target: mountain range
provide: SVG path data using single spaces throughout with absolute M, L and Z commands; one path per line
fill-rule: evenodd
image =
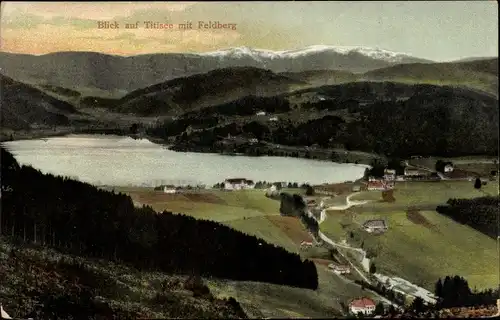
M 203 53 L 182 53 L 150 54 L 125 57 L 92 52 L 58 52 L 38 56 L 0 52 L 0 69 L 3 74 L 17 80 L 32 84 L 52 85 L 79 91 L 85 95 L 95 95 L 105 97 L 117 97 L 134 90 L 181 77 L 208 72 L 217 69 L 233 67 L 251 67 L 265 69 L 275 72 L 301 72 L 313 70 L 337 70 L 359 73 L 403 63 L 430 63 L 431 61 L 404 54 L 381 49 L 362 47 L 344 47 L 317 45 L 298 50 L 274 51 L 241 47 Z
M 0 53 L 2 116 L 2 127 L 14 130 L 52 129 L 56 126 L 65 127 L 72 131 L 100 128 L 123 130 L 134 123 L 157 124 L 158 120 L 170 119 L 168 131 L 174 134 L 165 136 L 166 132 L 161 124 L 158 137 L 169 139 L 182 134 L 190 127 L 197 127 L 207 134 L 216 128 L 258 122 L 261 130 L 275 132 L 268 137 L 284 144 L 308 145 L 311 141 L 306 139 L 289 141 L 283 137 L 300 134 L 294 126 L 333 116 L 342 118 L 337 140 L 352 149 L 372 151 L 376 141 L 389 141 L 390 132 L 382 134 L 368 124 L 394 120 L 393 128 L 402 118 L 377 118 L 375 108 L 391 108 L 408 117 L 414 117 L 419 123 L 437 110 L 446 110 L 446 119 L 471 128 L 474 121 L 485 123 L 477 137 L 478 145 L 476 152 L 482 152 L 496 142 L 488 139 L 498 126 L 498 93 L 498 58 L 483 58 L 461 61 L 438 63 L 384 50 L 356 47 L 313 46 L 302 50 L 276 51 L 254 49 L 243 47 L 198 54 L 157 54 L 123 57 L 90 52 L 61 52 L 40 56 Z M 461 131 L 446 132 L 450 151 L 468 149 L 453 138 L 461 135 Z M 277 115 L 281 121 L 270 123 L 267 117 L 256 119 L 255 114 L 260 110 Z M 421 142 L 440 132 L 436 127 L 422 135 Z M 326 133 L 317 140 L 329 141 Z M 377 147 L 380 152 L 397 152 L 382 148 Z M 445 147 L 426 146 L 439 151 Z M 362 144 L 358 141 L 368 141 L 370 136 L 372 143 Z M 359 135 L 360 130 L 365 130 L 364 139 Z M 315 132 L 304 129 L 309 137 Z M 458 118 L 470 119 L 466 123 Z M 413 128 L 417 137 L 418 128 Z M 399 147 L 398 152 L 407 152 Z

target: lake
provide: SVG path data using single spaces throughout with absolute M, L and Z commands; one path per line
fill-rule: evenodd
M 228 178 L 245 178 L 257 181 L 281 181 L 316 184 L 327 183 L 334 183 L 358 179 L 363 176 L 366 165 L 344 164 L 316 160 L 265 156 L 261 157 L 233 156 L 206 153 L 178 152 L 168 150 L 165 146 L 153 143 L 145 139 L 135 140 L 129 137 L 101 135 L 70 135 L 62 137 L 55 137 L 44 139 L 9 141 L 1 144 L 11 152 L 20 164 L 29 165 L 46 173 L 70 177 L 96 185 L 133 186 L 156 186 L 162 184 L 186 185 L 191 184 L 204 184 L 211 186 Z

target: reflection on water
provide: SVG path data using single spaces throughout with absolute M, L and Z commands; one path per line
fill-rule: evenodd
M 343 164 L 305 159 L 270 157 L 227 156 L 215 154 L 183 152 L 176 152 L 144 139 L 137 140 L 127 137 L 96 135 L 69 135 L 71 136 L 34 140 L 9 141 L 3 144 L 21 164 L 31 165 L 43 172 L 72 177 L 78 177 L 79 180 L 98 185 L 145 186 L 155 186 L 163 184 L 186 185 L 206 184 L 210 186 L 227 178 L 245 178 L 257 181 L 281 181 L 316 184 L 329 182 L 331 183 L 357 179 L 363 175 L 366 165 Z

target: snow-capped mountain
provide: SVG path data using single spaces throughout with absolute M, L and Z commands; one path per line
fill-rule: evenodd
M 233 67 L 251 67 L 271 70 L 276 73 L 285 72 L 298 72 L 322 70 L 339 70 L 360 73 L 404 63 L 432 62 L 407 55 L 382 49 L 357 46 L 349 47 L 316 45 L 304 48 L 282 51 L 275 51 L 245 47 L 231 48 L 212 52 L 151 54 L 126 57 L 109 55 L 93 52 L 59 52 L 39 56 L 23 55 L 0 52 L 0 67 L 3 74 L 19 81 L 30 82 L 34 79 L 38 82 L 51 84 L 65 88 L 96 88 L 100 90 L 119 92 L 127 92 L 173 79 L 207 72 L 217 69 Z
M 214 57 L 242 58 L 249 57 L 259 61 L 268 59 L 272 60 L 279 59 L 290 59 L 319 54 L 329 53 L 345 55 L 354 54 L 359 54 L 373 59 L 382 60 L 391 63 L 401 63 L 409 59 L 416 59 L 408 54 L 386 50 L 384 49 L 359 46 L 339 46 L 315 45 L 295 50 L 275 51 L 263 49 L 257 49 L 244 46 L 197 54 L 201 56 Z

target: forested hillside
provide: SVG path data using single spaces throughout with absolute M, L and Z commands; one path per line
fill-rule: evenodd
M 0 112 L 0 124 L 2 128 L 17 129 L 28 129 L 34 126 L 43 126 L 68 125 L 70 122 L 67 115 L 76 113 L 75 108 L 70 104 L 59 100 L 35 88 L 0 74 L 0 99 L 1 103 Z
M 409 85 L 390 83 L 353 83 L 344 85 L 320 87 L 313 92 L 306 90 L 293 94 L 293 99 L 306 99 L 307 102 L 287 103 L 291 97 L 281 96 L 272 101 L 268 98 L 257 101 L 251 98 L 240 99 L 230 103 L 208 108 L 210 112 L 202 110 L 192 112 L 176 120 L 163 124 L 148 131 L 151 135 L 164 138 L 174 135 L 178 135 L 176 143 L 182 150 L 204 150 L 217 151 L 218 141 L 221 137 L 249 134 L 259 139 L 277 144 L 293 146 L 310 146 L 314 144 L 324 148 L 342 147 L 347 150 L 355 150 L 405 158 L 414 155 L 455 156 L 481 154 L 497 155 L 499 122 L 498 102 L 496 98 L 466 89 L 428 85 Z M 281 115 L 279 121 L 271 122 L 251 117 L 243 117 L 256 111 L 255 105 L 266 110 L 273 109 L 266 102 L 271 103 L 276 113 Z M 190 126 L 199 130 L 188 135 L 180 134 Z M 323 100 L 307 98 L 311 94 L 321 95 Z M 308 114 L 308 116 L 293 117 L 292 113 Z
M 102 258 L 129 263 L 139 269 L 151 269 L 174 273 L 194 273 L 200 275 L 239 280 L 259 281 L 315 289 L 318 285 L 317 271 L 313 261 L 302 261 L 299 255 L 293 254 L 255 237 L 246 235 L 221 224 L 169 212 L 156 213 L 149 207 L 136 208 L 129 196 L 101 190 L 91 185 L 66 178 L 43 174 L 31 167 L 19 165 L 10 153 L 2 148 L 1 153 L 2 205 L 0 229 L 2 235 L 18 237 L 27 242 L 34 242 L 84 256 Z
M 498 232 L 498 228 L 500 228 L 498 217 L 499 212 L 500 200 L 498 196 L 496 197 L 485 197 L 470 199 L 449 199 L 446 206 L 438 206 L 436 210 L 440 213 L 458 222 L 469 226 L 495 239 L 497 238 Z

